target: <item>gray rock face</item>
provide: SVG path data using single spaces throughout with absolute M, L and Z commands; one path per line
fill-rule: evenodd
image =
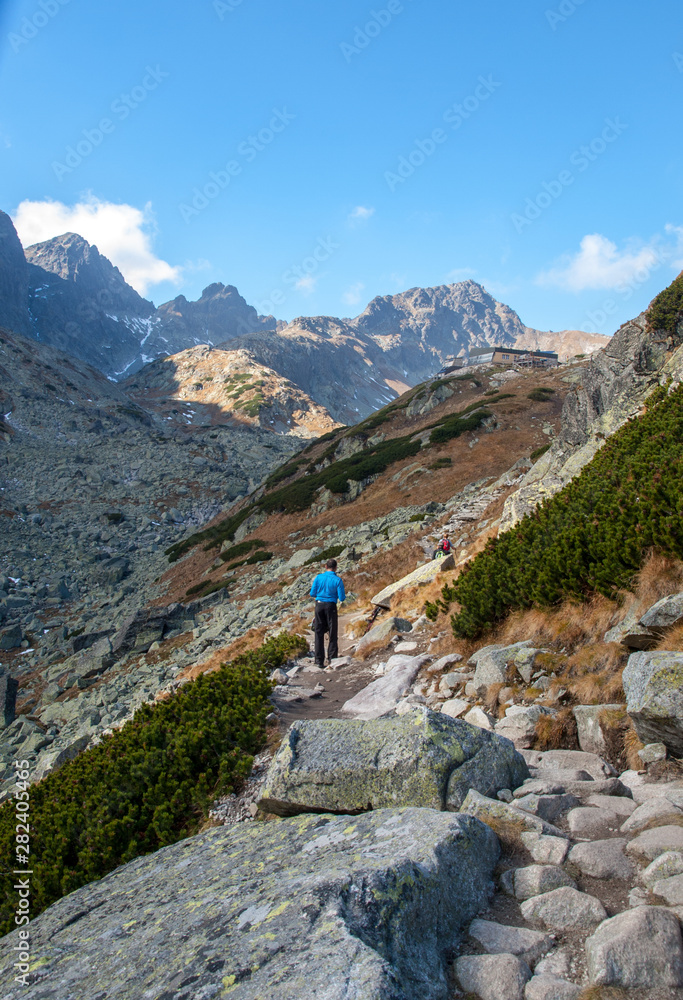
M 9 726 L 15 720 L 16 698 L 18 687 L 18 682 L 6 672 L 2 672 L 2 668 L 0 668 L 0 728 Z
M 471 787 L 481 787 L 491 791 L 507 786 L 525 769 L 522 761 L 510 743 L 462 722 L 422 708 L 406 715 L 368 722 L 340 720 L 302 721 L 292 725 L 266 776 L 259 803 L 264 810 L 282 815 L 313 812 L 358 813 L 371 809 L 405 805 L 441 809 L 458 809 Z
M 601 755 L 606 752 L 607 747 L 600 723 L 600 716 L 605 711 L 623 709 L 623 705 L 614 704 L 597 705 L 575 706 L 573 712 L 577 725 L 577 736 L 582 751 Z
M 0 650 L 11 650 L 19 647 L 23 639 L 23 633 L 20 625 L 14 625 L 0 630 Z
M 34 1000 L 63 1000 L 67 996 L 95 998 L 172 997 L 182 1000 L 217 996 L 229 989 L 234 1000 L 268 996 L 291 1000 L 317 995 L 332 1000 L 447 1000 L 446 955 L 458 932 L 484 903 L 500 848 L 490 830 L 473 819 L 429 810 L 380 810 L 350 821 L 348 817 L 308 816 L 271 823 L 216 829 L 125 865 L 107 877 L 65 897 L 31 923 L 32 959 L 37 963 L 31 995 Z M 4 968 L 12 963 L 17 931 L 0 941 L 0 959 Z M 19 1000 L 26 992 L 5 977 L 4 1000 Z
M 29 284 L 28 275 L 23 249 L 11 219 L 6 213 L 0 211 L 0 327 L 4 327 L 22 334 L 29 334 L 31 330 L 31 320 L 28 305 Z
M 679 921 L 674 914 L 661 907 L 642 906 L 624 912 L 603 922 L 586 942 L 586 951 L 590 983 L 601 985 L 613 985 L 631 988 L 646 988 L 677 987 L 683 985 L 683 946 Z
M 651 651 L 635 653 L 630 656 L 623 674 L 623 685 L 627 700 L 627 710 L 643 743 L 663 742 L 677 756 L 683 756 L 683 652 Z
M 504 531 L 516 524 L 542 501 L 558 492 L 590 461 L 604 441 L 636 413 L 652 388 L 654 375 L 667 372 L 671 366 L 681 362 L 676 355 L 668 362 L 666 352 L 679 347 L 683 334 L 683 324 L 673 337 L 648 330 L 645 313 L 622 326 L 605 348 L 594 355 L 581 373 L 580 384 L 565 398 L 560 431 L 550 451 L 539 460 L 522 481 L 520 488 L 507 499 L 499 530 Z

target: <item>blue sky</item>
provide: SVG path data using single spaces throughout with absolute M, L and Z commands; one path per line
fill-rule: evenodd
M 608 334 L 637 312 L 683 267 L 682 161 L 683 29 L 680 0 L 557 0 L 458 2 L 454 0 L 287 0 L 174 0 L 96 4 L 78 0 L 8 0 L 0 6 L 0 149 L 3 183 L 0 207 L 14 216 L 25 245 L 74 228 L 100 247 L 138 288 L 158 303 L 181 293 L 194 299 L 210 281 L 232 283 L 259 309 L 285 319 L 316 314 L 355 316 L 373 296 L 473 277 L 538 329 L 584 328 Z

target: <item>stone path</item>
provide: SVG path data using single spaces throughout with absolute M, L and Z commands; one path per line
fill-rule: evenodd
M 500 792 L 497 801 L 470 792 L 462 808 L 495 826 L 504 847 L 495 893 L 488 909 L 472 922 L 454 964 L 453 997 L 479 997 L 483 1000 L 582 1000 L 588 985 L 623 989 L 622 993 L 585 993 L 591 999 L 678 1000 L 683 997 L 683 947 L 679 919 L 683 914 L 683 778 L 657 781 L 631 770 L 620 775 L 611 794 L 593 793 L 590 786 L 604 787 L 607 765 L 596 756 L 576 751 L 557 751 L 546 754 L 524 751 L 533 776 L 518 789 Z M 539 832 L 539 820 L 552 815 L 555 829 Z

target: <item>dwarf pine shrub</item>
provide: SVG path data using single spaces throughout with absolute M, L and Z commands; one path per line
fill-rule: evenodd
M 683 272 L 653 300 L 647 314 L 648 324 L 652 330 L 663 330 L 670 334 L 675 334 L 679 322 L 683 316 Z
M 140 708 L 131 722 L 30 788 L 30 807 L 32 890 L 31 908 L 33 917 L 66 894 L 107 874 L 119 865 L 195 833 L 215 797 L 235 790 L 251 768 L 253 757 L 264 745 L 271 671 L 308 647 L 304 639 L 283 632 L 252 652 L 241 655 L 212 674 L 205 674 L 183 687 L 166 700 Z M 0 806 L 0 934 L 14 929 L 15 891 L 15 812 L 13 800 Z
M 583 598 L 594 592 L 613 597 L 619 589 L 628 587 L 648 550 L 656 548 L 666 554 L 683 559 L 683 387 L 670 393 L 654 392 L 644 416 L 631 420 L 613 435 L 576 479 L 511 530 L 490 541 L 454 583 L 443 587 L 441 600 L 427 605 L 426 612 L 433 621 L 456 600 L 462 609 L 450 619 L 456 636 L 473 638 L 503 618 L 511 609 L 551 605 L 567 597 Z

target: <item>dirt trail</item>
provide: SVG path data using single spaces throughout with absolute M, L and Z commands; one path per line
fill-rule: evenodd
M 320 683 L 326 690 L 319 697 L 302 699 L 302 701 L 286 703 L 278 700 L 277 705 L 280 716 L 280 727 L 284 732 L 293 721 L 301 719 L 343 718 L 341 710 L 344 703 L 374 679 L 374 661 L 362 661 L 354 660 L 351 664 L 335 671 L 308 666 L 291 681 L 296 686 L 311 688 Z M 348 626 L 358 618 L 358 614 L 339 614 L 339 657 L 351 656 L 356 641 L 349 632 Z M 312 651 L 314 643 L 314 636 L 312 630 L 304 633 Z

